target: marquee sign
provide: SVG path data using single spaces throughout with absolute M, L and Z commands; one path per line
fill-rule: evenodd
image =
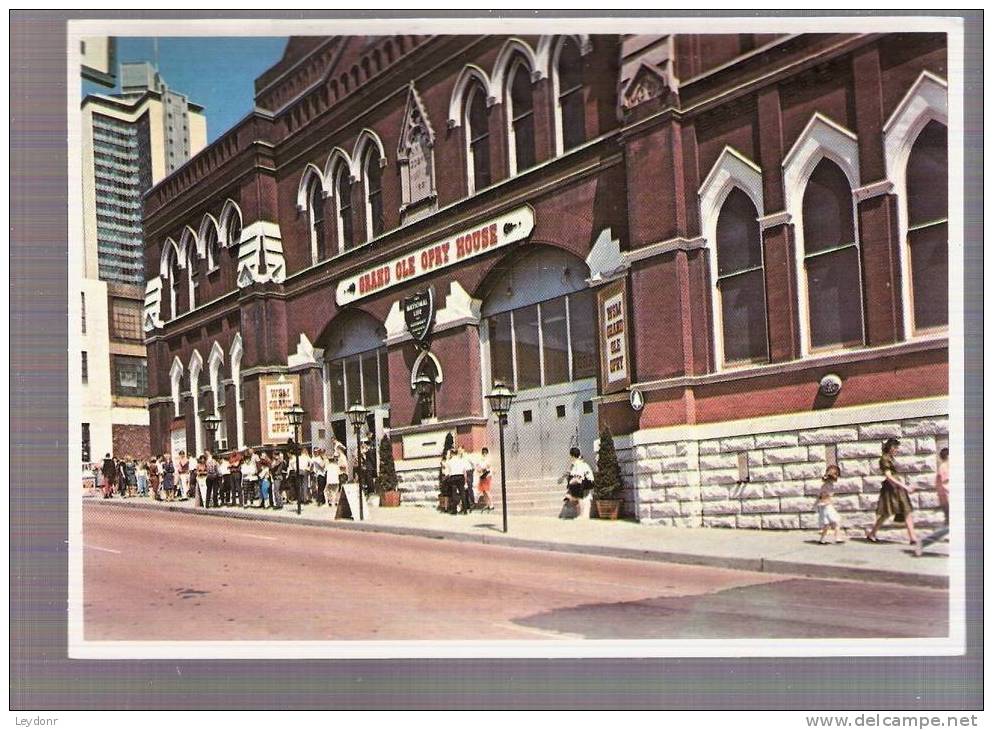
M 600 288 L 597 293 L 600 333 L 601 369 L 604 393 L 616 392 L 629 386 L 631 379 L 627 331 L 628 320 L 627 315 L 625 280 L 621 279 Z
M 412 295 L 403 299 L 402 304 L 407 329 L 415 341 L 422 343 L 430 332 L 434 320 L 435 310 L 433 287 L 429 287 L 425 290 L 416 292 Z
M 523 206 L 500 216 L 470 227 L 448 238 L 428 244 L 410 253 L 374 266 L 342 280 L 337 284 L 335 297 L 336 303 L 340 307 L 486 253 L 491 250 L 525 239 L 532 232 L 534 225 L 534 212 L 530 206 Z

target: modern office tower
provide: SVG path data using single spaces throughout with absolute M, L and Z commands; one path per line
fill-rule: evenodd
M 206 145 L 206 124 L 202 106 L 191 103 L 183 94 L 170 90 L 151 63 L 121 63 L 119 95 L 90 94 L 82 100 L 81 111 L 83 277 L 80 295 L 80 361 L 82 384 L 82 461 L 100 460 L 108 451 L 120 456 L 145 456 L 149 451 L 146 360 L 141 325 L 141 312 L 145 281 L 142 195 L 177 169 Z

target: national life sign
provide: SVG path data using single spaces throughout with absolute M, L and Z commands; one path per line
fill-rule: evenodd
M 434 291 L 431 286 L 425 290 L 419 291 L 410 296 L 403 299 L 402 304 L 405 320 L 408 331 L 415 341 L 422 343 L 430 332 L 434 319 L 435 310 L 434 301 Z
M 335 297 L 337 305 L 342 307 L 356 301 L 483 254 L 493 250 L 524 239 L 532 232 L 534 225 L 534 213 L 530 206 L 523 206 L 488 221 L 470 227 L 450 237 L 422 247 L 410 253 L 377 265 L 342 280 L 337 284 Z

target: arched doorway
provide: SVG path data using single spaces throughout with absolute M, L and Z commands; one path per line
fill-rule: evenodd
M 389 426 L 389 386 L 385 328 L 369 315 L 359 311 L 342 313 L 331 322 L 316 343 L 324 352 L 324 391 L 325 411 L 330 428 L 329 434 L 348 445 L 350 452 L 354 447 L 355 434 L 347 419 L 346 410 L 354 404 L 362 404 L 369 412 L 363 437 L 368 433 L 376 443 Z M 316 444 L 326 448 L 329 444 Z
M 596 395 L 597 355 L 594 293 L 588 286 L 589 269 L 582 260 L 566 252 L 549 247 L 537 247 L 525 255 L 510 256 L 488 276 L 478 291 L 483 302 L 480 332 L 484 392 L 488 392 L 497 379 L 513 387 L 517 394 L 506 428 L 507 479 L 516 488 L 509 490 L 508 503 L 521 511 L 546 511 L 556 504 L 564 488 L 557 481 L 568 469 L 570 447 L 578 446 L 586 458 L 591 460 L 597 432 Z M 491 442 L 496 443 L 495 425 Z

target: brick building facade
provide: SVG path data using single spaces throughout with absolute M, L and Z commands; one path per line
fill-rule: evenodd
M 626 510 L 640 519 L 675 524 L 774 528 L 806 525 L 819 475 L 828 460 L 842 467 L 839 509 L 868 516 L 875 503 L 879 442 L 885 434 L 902 435 L 901 464 L 915 482 L 932 480 L 936 450 L 948 436 L 947 194 L 936 176 L 947 175 L 946 39 L 941 34 L 939 35 L 420 36 L 292 38 L 281 61 L 256 81 L 256 111 L 145 195 L 147 334 L 152 448 L 200 451 L 208 445 L 203 418 L 220 415 L 219 447 L 278 445 L 288 437 L 282 407 L 297 399 L 308 412 L 304 440 L 320 446 L 334 435 L 351 442 L 343 411 L 357 401 L 370 410 L 367 427 L 377 438 L 388 432 L 409 499 L 433 499 L 441 443 L 448 432 L 473 451 L 495 442 L 485 397 L 494 380 L 508 381 L 518 393 L 508 427 L 508 478 L 516 509 L 544 509 L 557 500 L 569 446 L 577 445 L 591 457 L 599 426 L 610 426 L 628 474 Z M 414 338 L 404 316 L 407 298 L 431 291 L 435 315 L 424 343 Z M 434 391 L 421 397 L 412 386 L 419 375 L 432 379 Z M 922 509 L 935 506 L 933 491 L 914 495 Z

